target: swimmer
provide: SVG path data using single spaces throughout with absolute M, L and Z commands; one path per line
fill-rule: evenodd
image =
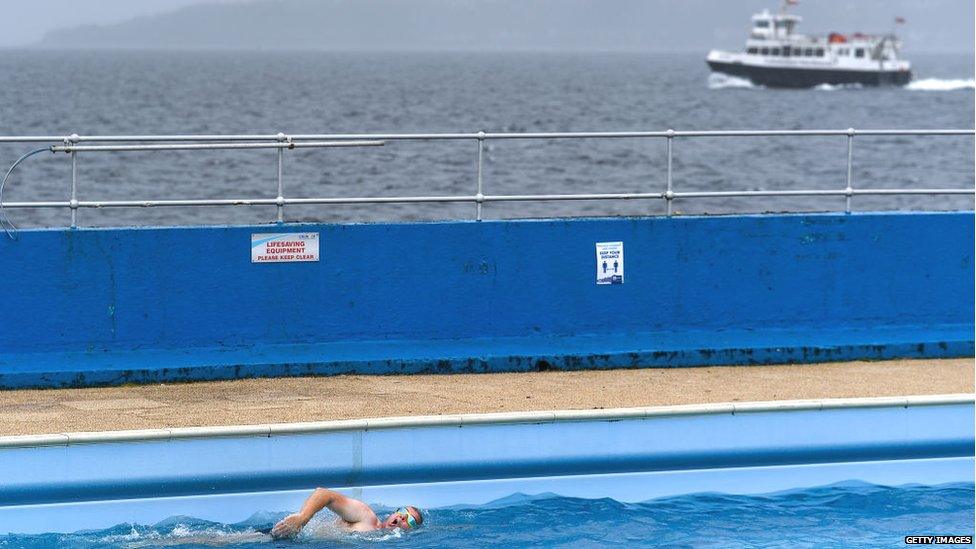
M 418 528 L 423 524 L 423 516 L 417 508 L 410 506 L 399 508 L 382 522 L 366 503 L 324 488 L 317 488 L 304 503 L 300 511 L 284 518 L 272 528 L 271 534 L 275 539 L 295 537 L 316 513 L 326 507 L 338 516 L 336 520 L 337 526 L 343 530 L 361 532 L 396 528 L 407 530 Z

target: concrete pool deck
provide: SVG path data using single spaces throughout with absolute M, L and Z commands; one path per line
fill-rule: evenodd
M 280 378 L 78 389 L 0 391 L 0 436 L 138 429 L 278 423 L 398 416 L 527 411 L 559 409 L 592 409 L 723 402 L 974 393 L 974 359 L 945 359 L 758 366 L 680 368 L 524 373 Z

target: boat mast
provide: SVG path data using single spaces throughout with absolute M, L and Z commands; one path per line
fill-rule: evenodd
M 799 0 L 783 0 L 779 10 L 778 15 L 782 16 L 787 14 L 789 7 L 797 5 L 799 2 Z M 778 35 L 780 34 L 779 29 L 780 28 L 777 24 L 777 18 L 774 17 L 772 21 L 773 31 L 773 38 L 782 38 Z M 786 27 L 782 27 L 785 29 L 789 32 L 789 29 Z

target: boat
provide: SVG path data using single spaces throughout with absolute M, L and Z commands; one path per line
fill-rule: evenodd
M 808 88 L 820 85 L 845 85 L 854 84 L 868 86 L 892 85 L 899 86 L 907 84 L 912 78 L 910 62 L 899 58 L 900 42 L 894 33 L 875 35 L 860 33 L 849 34 L 831 33 L 826 36 L 810 36 L 797 33 L 796 29 L 802 18 L 786 11 L 796 0 L 787 0 L 777 14 L 766 10 L 752 16 L 752 27 L 743 52 L 710 51 L 706 60 L 712 71 L 746 79 L 757 85 L 779 88 Z M 905 22 L 900 18 L 895 18 L 896 24 Z

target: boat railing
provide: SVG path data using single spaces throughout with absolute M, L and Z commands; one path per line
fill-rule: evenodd
M 976 195 L 975 187 L 955 188 L 856 188 L 853 178 L 853 156 L 855 137 L 880 136 L 946 136 L 973 137 L 976 133 L 973 129 L 882 129 L 866 130 L 849 128 L 842 130 L 775 130 L 661 131 L 508 133 L 485 132 L 459 133 L 297 134 L 195 135 L 132 135 L 0 136 L 0 143 L 49 143 L 22 156 L 10 168 L 0 185 L 0 222 L 6 221 L 2 210 L 8 208 L 64 208 L 70 210 L 70 227 L 77 227 L 77 210 L 84 208 L 137 208 L 183 206 L 277 206 L 277 222 L 285 222 L 285 207 L 291 205 L 391 204 L 404 203 L 471 203 L 475 205 L 474 218 L 481 221 L 483 204 L 494 202 L 517 202 L 595 200 L 666 200 L 668 217 L 673 216 L 673 201 L 707 198 L 752 197 L 846 197 L 845 213 L 852 212 L 852 197 L 868 195 Z M 446 141 L 474 141 L 477 145 L 476 171 L 472 173 L 472 194 L 437 196 L 287 197 L 284 186 L 284 153 L 293 149 L 379 146 L 398 141 Z M 666 173 L 658 191 L 579 194 L 486 194 L 484 174 L 485 144 L 490 141 L 513 140 L 561 140 L 566 139 L 666 139 Z M 78 200 L 77 155 L 107 152 L 153 151 L 252 150 L 277 149 L 277 192 L 274 197 L 262 198 L 116 200 Z M 673 178 L 674 140 L 695 138 L 820 137 L 843 137 L 847 143 L 846 184 L 843 188 L 794 190 L 731 190 L 677 191 Z M 71 164 L 70 197 L 61 201 L 3 201 L 3 183 L 18 164 L 29 157 L 44 151 L 67 154 Z

